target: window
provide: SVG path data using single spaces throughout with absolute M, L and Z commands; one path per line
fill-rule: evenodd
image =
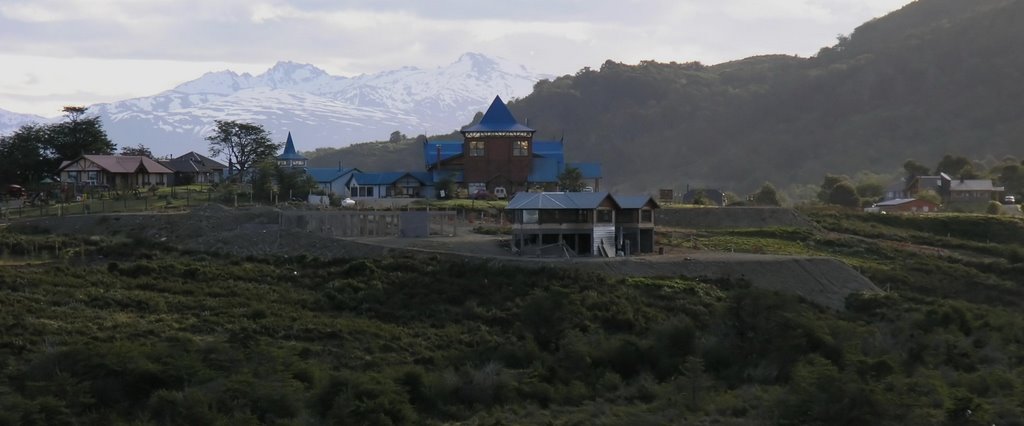
M 538 223 L 539 215 L 538 210 L 522 210 L 522 224 L 534 224 Z
M 469 141 L 469 156 L 485 156 L 485 148 L 484 141 Z
M 613 221 L 613 214 L 612 210 L 608 209 L 601 209 L 597 211 L 597 223 L 609 223 Z
M 95 184 L 97 182 L 98 178 L 98 172 L 96 171 L 88 171 L 86 180 L 90 182 Z
M 513 156 L 527 156 L 529 153 L 529 141 L 523 140 L 518 141 L 514 141 L 512 151 Z
M 352 188 L 351 192 L 353 196 L 358 197 L 374 197 L 374 187 L 357 186 L 357 187 Z
M 641 221 L 645 223 L 652 223 L 653 221 L 653 211 L 651 210 L 646 210 L 646 209 L 641 211 Z

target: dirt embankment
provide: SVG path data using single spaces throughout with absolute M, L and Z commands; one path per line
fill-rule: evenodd
M 13 227 L 37 227 L 57 234 L 113 235 L 162 241 L 181 248 L 237 255 L 274 255 L 291 256 L 303 254 L 329 258 L 354 258 L 417 254 L 432 255 L 439 261 L 464 261 L 472 259 L 520 267 L 554 266 L 599 271 L 616 276 L 672 277 L 676 276 L 743 279 L 758 287 L 796 294 L 828 308 L 843 310 L 846 296 L 856 292 L 880 292 L 870 281 L 845 264 L 830 258 L 775 256 L 733 253 L 701 252 L 609 259 L 592 258 L 544 259 L 515 256 L 497 246 L 500 237 L 478 235 L 459 230 L 458 236 L 416 239 L 394 237 L 349 239 L 330 238 L 317 233 L 280 229 L 279 210 L 271 208 L 232 209 L 211 205 L 189 213 L 171 214 L 129 214 L 76 216 L 40 219 L 15 223 Z M 764 215 L 752 214 L 756 218 L 730 221 L 738 227 L 753 227 L 751 220 L 767 217 L 786 217 L 785 209 L 769 209 L 778 211 Z M 721 213 L 729 209 L 695 209 Z M 773 227 L 781 223 L 798 224 L 797 219 L 787 222 L 775 221 Z M 691 221 L 684 226 L 697 227 Z
M 655 222 L 658 226 L 677 228 L 700 229 L 750 228 L 773 227 L 815 228 L 814 224 L 792 209 L 772 207 L 724 207 L 722 208 L 665 208 L 657 210 Z

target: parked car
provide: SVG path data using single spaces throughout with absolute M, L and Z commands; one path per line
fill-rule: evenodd
M 1011 195 L 1007 195 L 1009 196 L 1005 196 L 1003 202 L 1005 204 L 1016 204 L 1016 200 L 1015 196 Z
M 8 197 L 13 198 L 20 198 L 26 195 L 27 191 L 22 187 L 18 185 L 10 184 L 12 185 L 8 185 L 5 192 Z
M 495 195 L 485 190 L 479 190 L 473 194 L 471 198 L 475 200 L 496 200 L 497 198 Z
M 496 198 L 501 199 L 506 199 L 508 195 L 507 192 L 506 188 L 502 187 L 499 186 L 494 189 L 494 194 Z
M 587 186 L 582 189 L 582 192 L 594 192 L 594 188 L 590 186 Z

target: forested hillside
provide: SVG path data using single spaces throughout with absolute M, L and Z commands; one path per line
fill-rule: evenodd
M 707 185 L 744 193 L 769 180 L 784 188 L 793 183 L 816 183 L 826 172 L 850 174 L 863 170 L 894 173 L 910 157 L 932 165 L 948 152 L 978 159 L 1024 154 L 1024 114 L 1020 114 L 1024 74 L 1024 35 L 1024 0 L 920 0 L 884 17 L 868 22 L 811 58 L 764 56 L 709 66 L 698 63 L 643 62 L 634 66 L 608 61 L 600 67 L 538 83 L 530 96 L 510 104 L 512 111 L 539 131 L 538 138 L 565 138 L 568 157 L 574 160 L 603 162 L 607 183 L 613 188 L 643 190 L 690 185 Z M 359 155 L 348 156 L 357 164 Z

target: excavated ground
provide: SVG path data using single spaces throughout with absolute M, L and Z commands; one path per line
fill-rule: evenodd
M 340 239 L 302 231 L 281 229 L 279 225 L 280 210 L 266 207 L 235 210 L 211 204 L 186 213 L 164 214 L 124 214 L 54 217 L 14 223 L 15 228 L 34 227 L 58 234 L 101 235 L 117 235 L 161 241 L 187 249 L 246 255 L 299 255 L 350 258 L 416 254 L 429 254 L 441 261 L 463 261 L 467 259 L 479 259 L 495 263 L 528 267 L 550 266 L 579 268 L 621 276 L 671 277 L 676 276 L 743 279 L 755 286 L 799 295 L 826 307 L 842 311 L 846 296 L 852 293 L 880 291 L 874 284 L 844 263 L 831 258 L 758 255 L 752 254 L 675 250 L 666 255 L 652 255 L 610 259 L 596 258 L 536 258 L 513 255 L 499 244 L 504 237 L 473 234 L 463 227 L 454 237 L 410 238 L 384 237 Z M 740 211 L 729 209 L 686 209 L 701 210 L 698 214 L 684 213 L 665 220 L 669 226 L 696 228 L 779 226 L 813 226 L 790 209 L 745 209 L 747 217 Z M 723 220 L 715 226 L 708 226 L 716 211 L 723 213 Z

